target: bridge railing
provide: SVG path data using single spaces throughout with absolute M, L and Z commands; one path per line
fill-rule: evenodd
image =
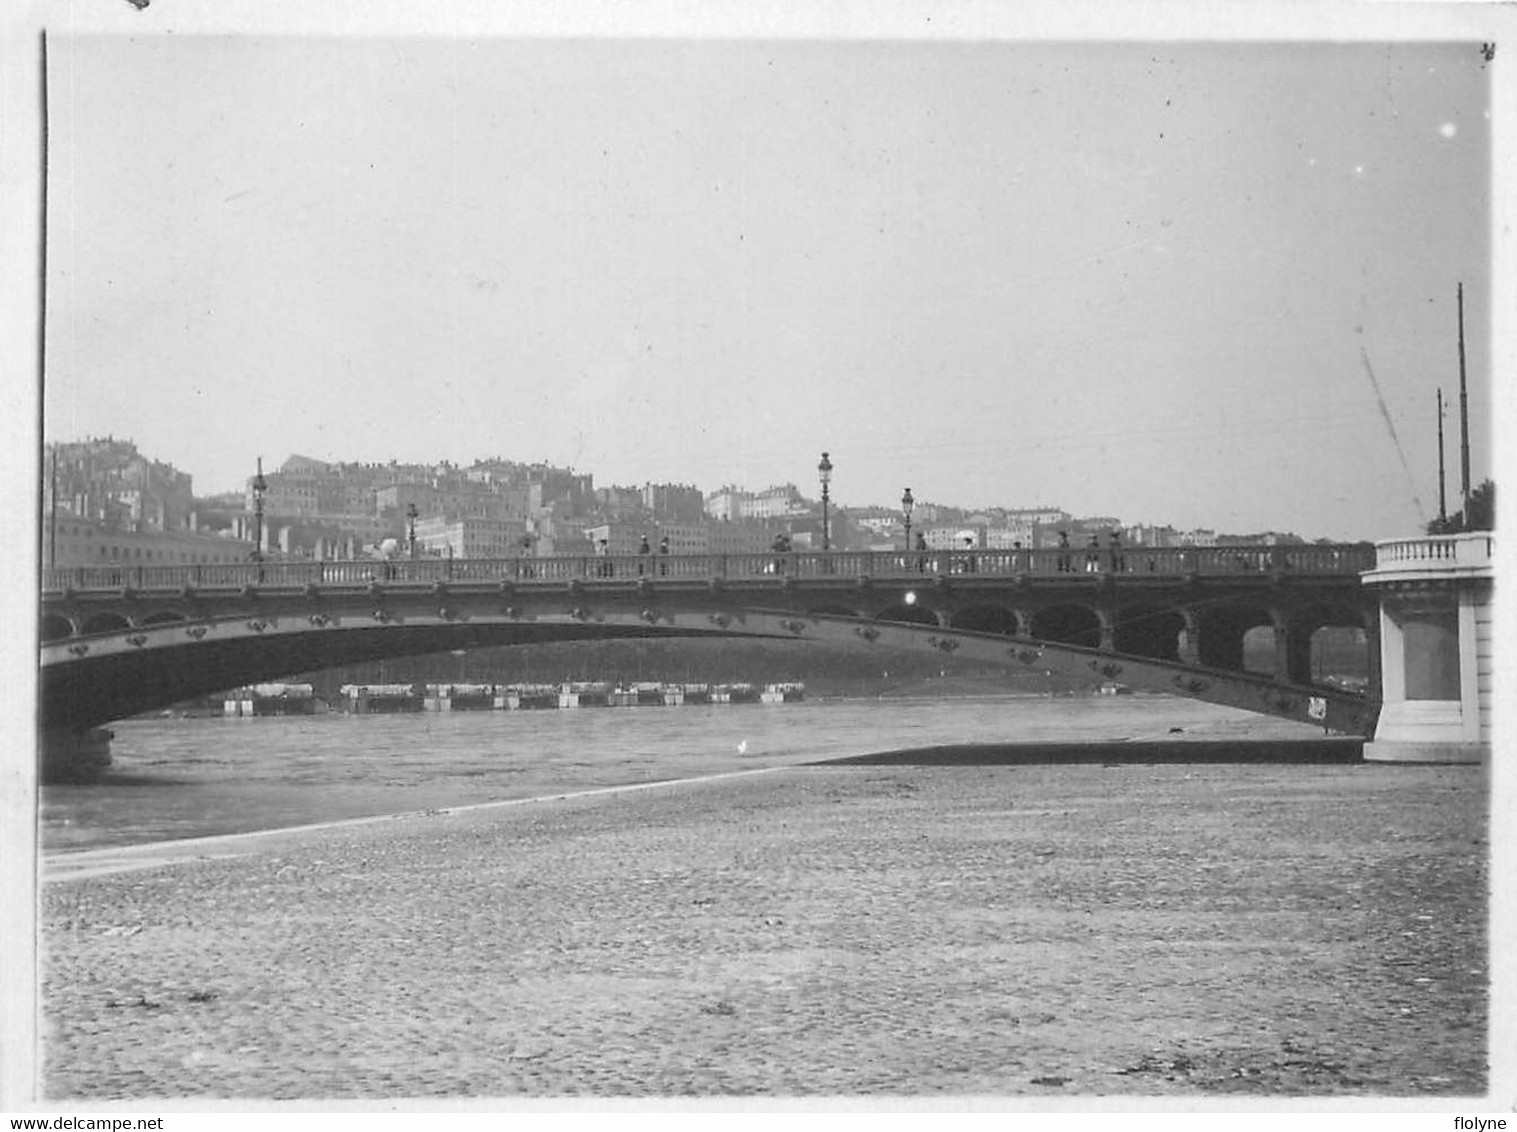
M 1459 567 L 1486 567 L 1492 564 L 1494 552 L 1494 535 L 1488 531 L 1384 541 L 1376 544 L 1376 566 L 1381 569 L 1404 567 L 1437 569 Z
M 715 555 L 652 554 L 534 557 L 499 559 L 436 558 L 342 561 L 291 561 L 155 566 L 95 566 L 45 569 L 41 578 L 43 591 L 230 589 L 252 586 L 289 588 L 400 583 L 565 583 L 570 581 L 705 580 L 763 580 L 966 575 L 997 576 L 1051 576 L 1081 573 L 1220 575 L 1285 572 L 1319 576 L 1354 576 L 1375 566 L 1375 546 L 1362 544 L 1150 548 L 1140 547 L 1059 547 L 1028 549 L 891 551 L 767 552 Z

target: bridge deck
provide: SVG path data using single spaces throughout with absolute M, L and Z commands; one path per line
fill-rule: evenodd
M 878 578 L 1029 578 L 1064 579 L 1084 574 L 1131 578 L 1252 577 L 1354 578 L 1376 565 L 1373 544 L 1333 544 L 1208 547 L 1095 549 L 1055 548 L 968 551 L 777 553 L 524 557 L 500 559 L 429 558 L 343 561 L 292 561 L 154 566 L 101 565 L 43 570 L 43 597 L 91 591 L 209 589 L 238 589 L 248 586 L 298 587 L 367 585 L 376 582 L 510 582 L 523 584 L 661 578 L 681 580 L 806 580 Z

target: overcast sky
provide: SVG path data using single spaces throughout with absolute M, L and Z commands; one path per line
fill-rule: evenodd
M 544 460 L 593 472 L 598 483 L 794 484 L 814 496 L 820 452 L 831 452 L 836 502 L 895 504 L 908 484 L 918 499 L 975 506 L 1057 505 L 1074 513 L 1231 531 L 1290 530 L 1309 537 L 1382 538 L 1415 533 L 1438 510 L 1435 390 L 1447 396 L 1449 510 L 1459 507 L 1457 284 L 1464 283 L 1474 482 L 1489 474 L 1490 76 L 1478 43 L 1301 44 L 289 37 L 62 35 L 51 40 L 46 439 L 114 434 L 193 475 L 198 494 L 240 487 L 260 454 L 271 469 L 293 452 L 333 461 Z

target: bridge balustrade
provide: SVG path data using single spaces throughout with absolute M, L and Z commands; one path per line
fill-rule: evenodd
M 1373 567 L 1374 549 L 1372 544 L 1357 544 L 1349 547 L 1333 546 L 1290 546 L 1276 549 L 1282 551 L 1287 570 L 1312 573 L 1357 573 Z
M 1492 563 L 1495 536 L 1482 532 L 1443 536 L 1384 541 L 1377 544 L 1377 566 L 1381 568 L 1411 564 L 1422 565 L 1432 563 L 1441 566 L 1488 566 Z
M 256 586 L 280 588 L 398 584 L 533 582 L 672 580 L 761 580 L 974 575 L 997 577 L 1082 573 L 1227 575 L 1266 572 L 1354 576 L 1375 566 L 1375 547 L 1370 544 L 1314 546 L 1261 546 L 1161 548 L 1129 547 L 903 551 L 765 552 L 718 555 L 630 555 L 531 557 L 503 559 L 430 558 L 344 561 L 268 561 L 255 563 L 154 566 L 91 566 L 43 570 L 43 591 L 226 589 Z M 1459 553 L 1453 544 L 1415 551 L 1420 554 Z

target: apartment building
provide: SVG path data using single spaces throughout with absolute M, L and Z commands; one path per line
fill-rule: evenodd
M 253 557 L 254 544 L 250 541 L 188 531 L 169 532 L 115 528 L 99 521 L 61 511 L 44 524 L 42 543 L 42 562 L 44 567 L 111 566 L 148 566 L 247 562 Z
M 524 538 L 527 534 L 527 524 L 522 520 L 469 516 L 450 519 L 439 516 L 419 520 L 416 524 L 416 536 L 419 553 L 458 558 L 499 559 L 519 556 L 522 552 Z

